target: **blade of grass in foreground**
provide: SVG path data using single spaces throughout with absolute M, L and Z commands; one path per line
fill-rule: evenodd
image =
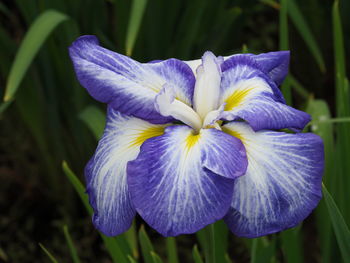
M 123 236 L 121 235 L 115 238 L 108 237 L 102 234 L 100 234 L 108 251 L 110 255 L 115 263 L 128 263 L 127 254 L 131 254 L 130 249 L 126 249 L 123 241 Z M 84 187 L 80 181 L 76 176 L 70 169 L 65 161 L 64 161 L 62 165 L 64 171 L 69 180 L 72 184 L 82 201 L 86 208 L 89 214 L 92 215 L 93 211 L 89 204 L 88 198 L 85 192 Z
M 334 50 L 335 72 L 336 98 L 336 109 L 338 118 L 350 117 L 350 105 L 349 100 L 350 96 L 346 76 L 346 71 L 344 41 L 341 19 L 339 11 L 339 2 L 335 0 L 332 12 L 333 18 Z M 337 162 L 336 167 L 337 171 L 333 180 L 336 182 L 336 191 L 333 191 L 333 187 L 329 186 L 331 192 L 338 204 L 340 210 L 343 214 L 346 220 L 350 220 L 350 210 L 348 209 L 347 198 L 348 188 L 350 184 L 349 173 L 350 175 L 350 164 L 349 160 L 350 156 L 349 154 L 350 150 L 350 125 L 347 123 L 341 123 L 336 126 L 336 134 L 337 138 L 336 151 L 336 160 Z
M 28 68 L 42 45 L 46 39 L 55 28 L 62 22 L 68 19 L 66 15 L 54 10 L 47 10 L 38 17 L 33 23 L 26 34 L 21 44 L 11 68 L 7 82 L 6 87 L 4 98 L 4 102 L 11 100 L 15 94 Z
M 322 183 L 322 188 L 324 197 L 329 214 L 338 243 L 344 262 L 349 263 L 350 261 L 350 232 L 348 227 L 346 224 L 344 219 L 332 197 L 329 193 L 324 185 Z
M 58 262 L 52 254 L 40 243 L 39 244 L 40 248 L 44 251 L 44 253 L 48 256 L 52 263 L 58 263 Z
M 177 251 L 176 240 L 174 237 L 169 237 L 167 238 L 166 239 L 166 244 L 167 250 L 168 262 L 171 263 L 179 263 L 178 255 Z
M 64 225 L 63 228 L 63 230 L 67 245 L 68 245 L 72 259 L 74 263 L 80 263 L 80 260 L 78 254 L 74 245 L 68 229 L 67 225 Z
M 154 249 L 152 244 L 145 230 L 143 225 L 142 225 L 139 231 L 139 240 L 141 247 L 142 254 L 144 259 L 145 263 L 155 263 L 151 253 Z
M 127 31 L 126 40 L 126 55 L 131 56 L 136 39 L 141 23 L 144 12 L 146 7 L 147 1 L 148 0 L 133 0 L 132 3 L 130 18 Z
M 196 245 L 195 244 L 192 251 L 192 255 L 195 263 L 203 263 L 203 261 L 200 254 L 198 250 L 198 246 Z
M 279 24 L 280 22 L 279 29 L 279 42 L 280 40 L 279 46 L 280 50 L 287 50 L 289 49 L 288 30 L 288 19 L 287 14 L 288 6 L 287 1 L 289 0 L 281 0 L 281 5 L 279 17 Z M 289 78 L 287 77 L 284 81 L 281 88 L 284 96 L 288 105 L 292 105 L 291 85 L 290 84 Z

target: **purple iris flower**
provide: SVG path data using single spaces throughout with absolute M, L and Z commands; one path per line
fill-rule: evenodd
M 216 57 L 212 52 L 205 52 L 201 60 L 183 61 L 171 59 L 149 63 L 141 63 L 101 47 L 95 36 L 82 36 L 73 43 L 69 51 L 79 81 L 95 99 L 108 104 L 107 121 L 103 136 L 99 142 L 96 152 L 87 165 L 85 171 L 89 199 L 94 211 L 93 222 L 97 229 L 110 237 L 126 231 L 137 213 L 152 227 L 165 236 L 193 233 L 217 220 L 224 219 L 231 231 L 239 236 L 252 238 L 277 232 L 298 225 L 316 207 L 321 197 L 321 184 L 324 161 L 323 144 L 319 136 L 308 133 L 299 133 L 311 119 L 309 115 L 286 105 L 283 96 L 278 88 L 288 72 L 289 51 L 264 53 L 259 55 L 241 54 L 225 57 Z M 290 129 L 296 133 L 278 131 L 282 129 Z

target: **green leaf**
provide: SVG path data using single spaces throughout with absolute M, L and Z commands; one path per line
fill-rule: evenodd
M 338 243 L 344 262 L 349 263 L 350 261 L 350 232 L 348 227 L 346 224 L 344 219 L 332 197 L 329 193 L 325 186 L 322 183 L 322 188 L 324 197 L 329 214 Z
M 134 258 L 129 255 L 127 257 L 130 263 L 137 263 L 137 262 Z
M 281 5 L 279 19 L 280 26 L 279 27 L 279 42 L 280 40 L 279 46 L 280 50 L 287 50 L 289 49 L 288 24 L 287 9 L 288 11 L 288 0 L 281 0 Z M 292 105 L 292 100 L 291 87 L 290 82 L 288 76 L 287 76 L 282 85 L 281 89 L 284 96 L 288 105 Z
M 162 263 L 163 262 L 159 255 L 152 251 L 150 253 L 152 257 L 154 263 Z
M 126 40 L 126 54 L 129 56 L 133 55 L 132 54 L 133 48 L 138 34 L 142 19 L 146 7 L 147 1 L 148 0 L 133 0 L 131 9 L 130 18 L 127 31 Z
M 58 262 L 52 254 L 40 243 L 39 244 L 40 248 L 44 251 L 44 253 L 48 256 L 52 263 L 58 263 Z
M 250 254 L 251 258 L 250 263 L 257 263 L 257 247 L 258 239 L 256 238 L 252 240 L 252 245 Z
M 145 230 L 143 225 L 142 225 L 139 231 L 139 240 L 141 247 L 142 254 L 144 259 L 145 263 L 154 263 L 153 256 L 152 258 L 151 251 L 155 251 L 154 250 L 153 246 Z
M 38 17 L 33 23 L 30 27 L 23 40 L 16 55 L 15 59 L 12 65 L 7 82 L 6 87 L 4 99 L 5 102 L 11 100 L 14 96 L 25 74 L 37 53 L 44 42 L 53 30 L 62 22 L 68 19 L 66 15 L 54 10 L 47 10 Z
M 321 71 L 324 72 L 326 71 L 324 60 L 318 45 L 307 23 L 295 2 L 295 0 L 288 0 L 288 13 L 292 21 L 304 40 L 310 51 L 314 57 L 318 64 Z
M 196 245 L 195 244 L 192 251 L 192 255 L 195 263 L 203 263 L 203 261 L 200 254 L 198 250 L 198 246 Z
M 177 248 L 176 243 L 176 239 L 173 237 L 169 237 L 167 238 L 166 239 L 166 244 L 167 250 L 168 262 L 171 263 L 179 263 Z
M 79 260 L 78 254 L 72 240 L 70 235 L 69 232 L 67 225 L 64 225 L 63 228 L 64 235 L 68 246 L 70 251 L 71 256 L 74 263 L 80 263 L 80 258 Z
M 123 263 L 129 263 L 126 255 L 130 254 L 130 250 L 126 248 L 125 242 L 125 238 L 121 235 L 115 238 L 108 237 L 100 233 L 101 236 L 108 251 L 114 262 Z M 75 189 L 87 210 L 92 217 L 93 211 L 89 203 L 88 198 L 85 192 L 85 189 L 81 182 L 71 170 L 64 160 L 62 166 L 64 172 Z
M 97 140 L 99 140 L 102 136 L 105 125 L 106 118 L 104 113 L 98 108 L 94 106 L 88 106 L 79 114 L 79 118 L 86 124 L 94 135 Z
M 89 203 L 87 194 L 85 192 L 85 188 L 78 178 L 76 176 L 71 170 L 68 165 L 65 161 L 63 161 L 62 166 L 64 172 L 75 189 L 83 203 L 89 214 L 92 215 L 93 213 L 93 211 Z
M 282 244 L 283 250 L 285 254 L 285 257 L 288 263 L 299 262 L 297 263 L 302 263 L 303 261 L 303 256 L 301 243 L 300 228 L 298 227 L 286 230 L 281 233 Z

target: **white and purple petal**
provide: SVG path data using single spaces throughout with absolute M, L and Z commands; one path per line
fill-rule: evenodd
M 278 94 L 279 90 L 270 77 L 263 72 L 252 58 L 248 56 L 234 56 L 223 63 L 222 66 L 223 73 L 221 83 L 221 93 L 220 104 L 226 103 L 225 110 L 222 116 L 226 120 L 244 119 L 252 126 L 254 130 L 267 129 L 277 129 L 290 128 L 300 130 L 310 121 L 310 116 L 303 112 L 295 109 L 284 104 L 280 99 Z
M 186 233 L 193 233 L 223 217 L 227 212 L 231 202 L 234 179 L 245 173 L 247 162 L 244 147 L 239 140 L 216 129 L 202 129 L 198 135 L 194 135 L 192 129 L 186 126 L 180 125 L 166 128 L 164 135 L 147 140 L 142 146 L 140 153 L 135 161 L 128 162 L 128 183 L 133 203 L 137 211 L 146 222 L 164 236 L 174 236 Z
M 94 210 L 93 222 L 96 228 L 108 236 L 114 236 L 122 233 L 129 228 L 136 213 L 131 201 L 127 183 L 126 168 L 127 170 L 127 163 L 137 157 L 141 144 L 147 139 L 151 137 L 161 135 L 164 129 L 163 125 L 155 125 L 134 117 L 123 115 L 110 108 L 108 109 L 107 124 L 103 136 L 99 143 L 94 155 L 88 163 L 85 169 L 85 174 L 87 185 L 87 191 L 90 203 Z
M 294 134 L 270 131 L 263 131 L 255 132 L 245 123 L 232 122 L 223 126 L 223 130 L 232 135 L 241 139 L 246 149 L 248 160 L 248 167 L 245 175 L 235 180 L 233 196 L 230 210 L 226 216 L 225 220 L 232 232 L 241 237 L 253 238 L 277 232 L 296 226 L 309 215 L 321 199 L 322 194 L 321 187 L 324 162 L 323 143 L 319 136 L 308 133 Z
M 167 123 L 169 119 L 159 114 L 154 107 L 154 99 L 157 94 L 165 83 L 174 87 L 176 98 L 186 104 L 191 106 L 195 80 L 194 76 L 188 65 L 181 61 L 176 59 L 171 59 L 156 63 L 150 63 L 142 64 L 126 56 L 108 50 L 100 46 L 96 37 L 92 36 L 84 36 L 77 39 L 71 46 L 69 50 L 78 79 L 80 82 L 96 100 L 107 103 L 120 112 L 150 121 L 154 123 Z

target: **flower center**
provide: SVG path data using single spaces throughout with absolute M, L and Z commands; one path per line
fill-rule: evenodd
M 219 105 L 220 88 L 221 78 L 221 70 L 220 65 L 223 59 L 222 57 L 217 58 L 212 52 L 205 52 L 202 58 L 202 63 L 196 70 L 197 74 L 193 99 L 193 108 L 180 101 L 175 98 L 174 90 L 170 85 L 165 84 L 162 89 L 157 95 L 155 101 L 155 106 L 158 112 L 164 116 L 171 116 L 192 127 L 197 133 L 202 128 L 214 128 L 221 129 L 217 121 L 224 109 L 225 105 Z

